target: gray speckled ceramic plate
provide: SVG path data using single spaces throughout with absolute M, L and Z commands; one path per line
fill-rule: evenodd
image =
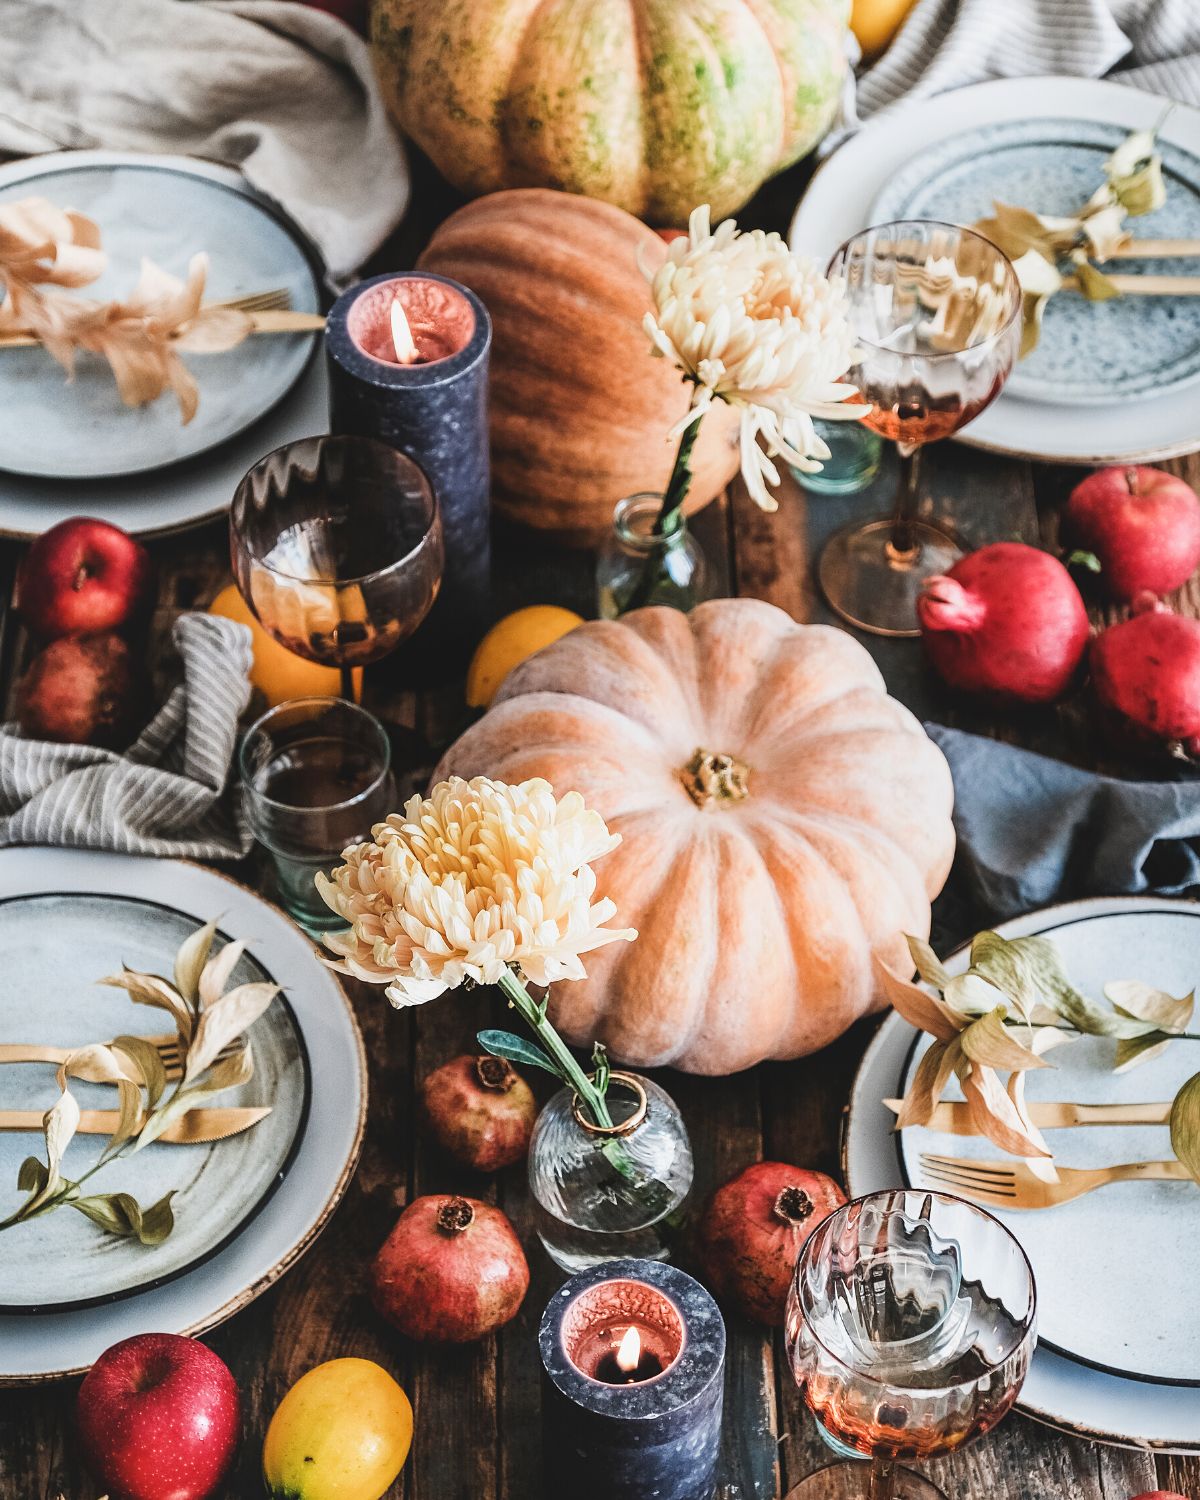
M 1200 1190 L 1181 1183 L 1171 1199 L 1160 1198 L 1152 1185 L 1133 1197 L 1118 1185 L 1050 1211 L 1001 1215 L 1030 1255 L 1038 1282 L 1039 1346 L 1017 1405 L 1025 1413 L 1071 1435 L 1158 1451 L 1200 1452 L 1200 1328 L 1194 1315 L 1196 1278 L 1200 1270 Z M 1136 974 L 1167 986 L 1191 984 L 1200 969 L 1200 904 L 1155 897 L 1113 897 L 1076 902 L 1015 918 L 997 929 L 1009 938 L 1045 932 L 1064 950 L 1073 979 L 1094 993 L 1106 979 Z M 993 1147 L 920 1129 L 896 1134 L 882 1099 L 900 1092 L 911 1072 L 918 1032 L 895 1013 L 884 1021 L 865 1055 L 852 1090 L 842 1145 L 847 1187 L 856 1196 L 907 1182 L 904 1159 L 929 1149 L 961 1156 L 1000 1155 Z M 1167 1097 L 1173 1081 L 1200 1066 L 1197 1044 L 1180 1043 L 1146 1069 L 1170 1066 L 1170 1076 L 1143 1071 L 1116 1078 L 1081 1054 L 1066 1075 L 1068 1047 L 1052 1055 L 1059 1065 L 1029 1084 L 1030 1097 L 1069 1097 L 1078 1082 L 1080 1098 L 1147 1100 Z M 1165 1156 L 1169 1150 L 1165 1128 L 1095 1128 L 1052 1133 L 1067 1165 Z M 966 968 L 966 954 L 947 960 L 952 973 Z
M 871 223 L 916 216 L 969 224 L 991 213 L 994 199 L 1048 213 L 1065 214 L 1083 205 L 1104 179 L 1103 161 L 1128 133 L 1120 126 L 1085 120 L 1035 119 L 968 129 L 921 153 L 892 177 L 870 207 Z M 1060 293 L 1048 304 L 1038 348 L 1013 371 L 1006 388 L 1007 396 L 1060 404 L 1098 404 L 1161 393 L 1200 378 L 1200 297 L 1120 297 L 1104 303 L 1090 303 L 1076 293 Z M 1157 212 L 1127 221 L 1138 238 L 1200 238 L 1200 158 L 1167 141 L 1161 145 L 1168 202 Z M 1117 269 L 1126 274 L 1183 274 L 1200 272 L 1199 259 L 1121 261 Z
M 251 1222 L 280 1184 L 299 1146 L 309 1107 L 310 1087 L 306 1049 L 287 1000 L 281 994 L 249 1031 L 256 1071 L 250 1083 L 208 1101 L 213 1106 L 270 1104 L 273 1112 L 252 1129 L 218 1142 L 191 1146 L 157 1144 L 107 1167 L 93 1181 L 94 1191 L 130 1191 L 145 1207 L 174 1187 L 175 1229 L 165 1242 L 154 1248 L 106 1235 L 75 1211 L 64 1209 L 6 1230 L 0 1238 L 0 1312 L 33 1312 L 85 1307 L 142 1291 L 172 1279 L 213 1257 Z M 114 895 L 69 893 L 16 896 L 0 901 L 0 1040 L 74 1046 L 120 1034 L 155 1034 L 171 1030 L 166 1013 L 134 1004 L 122 990 L 97 985 L 94 980 L 128 966 L 169 975 L 174 953 L 185 937 L 215 912 L 188 914 L 149 901 Z M 0 1103 L 6 1108 L 46 1110 L 58 1095 L 52 1068 L 45 1065 L 10 1064 L 0 1068 Z M 43 1148 L 35 1134 L 0 1133 L 0 1218 L 18 1205 L 17 1172 L 24 1157 Z M 95 1163 L 105 1138 L 78 1135 L 69 1146 L 65 1167 L 69 1177 Z M 73 1081 L 72 1090 L 83 1108 L 113 1108 L 114 1089 Z M 232 984 L 273 978 L 254 956 L 252 943 L 231 978 Z
M 58 479 L 88 479 L 136 474 L 180 462 L 219 445 L 251 425 L 282 400 L 302 376 L 317 343 L 312 334 L 258 336 L 225 353 L 183 356 L 200 389 L 199 411 L 185 427 L 172 392 L 137 410 L 123 406 L 108 366 L 99 356 L 82 354 L 70 385 L 60 367 L 39 348 L 0 351 L 0 469 L 24 475 Z M 98 223 L 109 265 L 101 278 L 77 294 L 106 300 L 133 290 L 142 256 L 182 279 L 192 254 L 205 250 L 210 261 L 206 301 L 277 289 L 287 290 L 293 310 L 317 311 L 320 295 L 313 267 L 298 239 L 268 205 L 177 158 L 73 163 L 70 154 L 58 154 L 36 172 L 22 171 L 18 180 L 0 183 L 0 202 L 35 195 L 88 215 Z

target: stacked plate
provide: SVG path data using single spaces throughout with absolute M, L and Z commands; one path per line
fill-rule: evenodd
M 183 356 L 200 389 L 199 411 L 185 427 L 172 392 L 139 409 L 124 406 L 105 360 L 83 353 L 72 382 L 41 348 L 0 349 L 0 535 L 29 539 L 67 516 L 90 513 L 140 535 L 168 533 L 223 513 L 240 478 L 257 458 L 290 440 L 328 430 L 327 390 L 317 334 L 254 336 L 227 353 Z M 320 303 L 319 267 L 314 253 L 278 209 L 229 168 L 189 159 L 82 150 L 39 157 L 0 166 L 0 205 L 36 195 L 96 221 L 109 264 L 102 277 L 76 294 L 104 301 L 131 293 L 143 257 L 183 280 L 192 256 L 205 251 L 210 261 L 205 301 L 221 301 L 266 292 L 278 292 L 295 312 L 318 312 Z
M 366 1069 L 361 1037 L 345 994 L 297 927 L 251 891 L 200 865 L 40 847 L 0 852 L 0 1041 L 73 1047 L 125 1033 L 154 1033 L 164 1013 L 135 1007 L 123 991 L 95 983 L 127 964 L 142 971 L 169 974 L 180 941 L 206 921 L 219 916 L 220 940 L 244 939 L 249 946 L 230 982 L 273 981 L 283 990 L 248 1033 L 257 1066 L 252 1081 L 205 1104 L 209 1108 L 270 1106 L 268 1117 L 240 1134 L 204 1145 L 153 1144 L 96 1175 L 95 1191 L 130 1191 L 144 1207 L 174 1187 L 175 1229 L 159 1247 L 105 1235 L 81 1215 L 66 1209 L 8 1228 L 0 1238 L 0 1385 L 33 1383 L 83 1371 L 113 1342 L 149 1328 L 195 1335 L 232 1315 L 278 1279 L 316 1238 L 344 1194 L 357 1161 L 366 1113 Z M 4 1107 L 45 1111 L 59 1094 L 52 1069 L 42 1063 L 3 1066 Z M 23 1157 L 42 1150 L 40 1138 L 28 1133 L 0 1133 L 0 1219 L 18 1207 L 17 1173 Z M 94 1163 L 105 1139 L 80 1135 L 68 1147 L 67 1173 Z M 72 1084 L 82 1108 L 112 1109 L 114 1090 L 102 1085 Z
M 1097 1440 L 1162 1451 L 1200 1452 L 1200 1323 L 1195 1316 L 1195 1286 L 1200 1267 L 1200 1189 L 1187 1181 L 1112 1184 L 1058 1208 L 997 1212 L 1029 1254 L 1038 1286 L 1038 1349 L 1019 1402 L 1024 1412 L 1063 1431 Z M 1006 937 L 1045 935 L 1058 946 L 1075 987 L 1098 998 L 1108 980 L 1136 978 L 1180 996 L 1194 988 L 1200 971 L 1200 903 L 1126 896 L 1077 902 L 1021 917 L 997 929 Z M 904 1094 L 929 1039 L 893 1013 L 882 1025 L 855 1080 L 846 1126 L 843 1163 L 853 1196 L 899 1185 L 923 1186 L 922 1153 L 994 1159 L 1002 1155 L 990 1141 L 915 1128 L 893 1131 L 894 1117 L 881 1101 Z M 1183 1082 L 1200 1069 L 1200 1046 L 1183 1040 L 1129 1073 L 1114 1074 L 1112 1041 L 1085 1038 L 1050 1054 L 1054 1066 L 1026 1074 L 1028 1099 L 1097 1103 L 1170 1101 Z M 1171 1148 L 1165 1126 L 1091 1126 L 1050 1132 L 1048 1139 L 1060 1165 L 1084 1168 L 1168 1157 Z M 946 964 L 952 973 L 963 973 L 969 960 L 963 951 Z
M 998 81 L 976 85 L 890 110 L 839 148 L 815 177 L 795 214 L 790 233 L 791 246 L 823 265 L 842 242 L 867 225 L 905 218 L 931 218 L 968 225 L 992 213 L 995 199 L 1056 216 L 1075 212 L 1104 180 L 1104 161 L 1131 130 L 1154 128 L 1169 108 L 1166 100 L 1110 82 L 1057 77 Z M 1018 366 L 998 400 L 956 436 L 975 446 L 1021 458 L 1083 465 L 1151 461 L 1200 448 L 1200 296 L 1126 296 L 1102 303 L 1088 302 L 1076 293 L 1062 292 L 1049 301 L 1038 349 Z M 1153 213 L 1126 221 L 1136 239 L 1200 239 L 1200 111 L 1175 105 L 1158 135 L 1168 201 Z M 1199 257 L 1167 260 L 1124 260 L 1105 269 L 1137 274 L 1200 275 Z

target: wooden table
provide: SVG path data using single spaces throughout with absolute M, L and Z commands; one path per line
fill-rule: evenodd
M 318 1361 L 351 1354 L 378 1360 L 403 1383 L 417 1409 L 413 1454 L 390 1496 L 418 1500 L 535 1500 L 542 1492 L 539 1369 L 535 1335 L 540 1313 L 560 1277 L 536 1241 L 522 1168 L 488 1180 L 461 1171 L 432 1149 L 414 1116 L 414 1083 L 450 1056 L 472 1047 L 474 1032 L 501 1011 L 487 992 L 455 996 L 412 1012 L 393 1012 L 378 992 L 359 987 L 353 997 L 370 1055 L 370 1120 L 358 1175 L 323 1237 L 280 1283 L 211 1336 L 212 1346 L 230 1363 L 243 1393 L 245 1437 L 229 1496 L 257 1496 L 260 1445 L 269 1416 L 290 1384 Z M 475 1348 L 442 1352 L 414 1348 L 382 1326 L 365 1296 L 365 1268 L 404 1204 L 417 1194 L 455 1190 L 492 1199 L 510 1215 L 527 1249 L 534 1279 L 516 1323 Z M 854 1072 L 875 1023 L 866 1021 L 818 1057 L 717 1081 L 661 1074 L 688 1119 L 696 1156 L 696 1199 L 739 1168 L 765 1157 L 839 1173 L 839 1124 Z M 1200 1496 L 1200 1458 L 1151 1457 L 1068 1438 L 1015 1415 L 988 1439 L 929 1468 L 951 1500 L 1119 1500 L 1158 1487 Z M 840 500 L 809 497 L 789 483 L 776 516 L 763 515 L 738 489 L 713 504 L 695 525 L 724 592 L 768 599 L 801 620 L 830 619 L 813 585 L 812 558 L 823 537 L 844 519 L 885 508 L 891 473 L 886 471 L 869 495 Z M 771 1500 L 828 1458 L 791 1382 L 781 1343 L 731 1316 L 723 1476 L 725 1500 Z M 936 511 L 954 519 L 969 541 L 1052 538 L 1056 507 L 1078 476 L 943 445 L 927 466 Z M 82 1470 L 72 1436 L 73 1385 L 0 1394 L 0 1498 L 10 1500 L 91 1500 L 99 1491 Z M 917 643 L 867 640 L 893 690 L 920 715 L 1003 735 L 1084 762 L 1096 760 L 1085 721 L 1073 706 L 998 721 L 965 712 L 948 702 L 924 669 Z M 458 681 L 412 692 L 384 666 L 373 673 L 367 698 L 397 729 L 397 754 L 417 778 L 467 719 Z M 529 602 L 555 602 L 592 613 L 590 557 L 541 549 L 527 538 L 500 533 L 496 553 L 497 613 Z M 176 612 L 204 605 L 227 577 L 224 531 L 213 527 L 153 546 L 163 574 L 156 642 Z M 952 891 L 938 904 L 938 941 L 944 946 L 983 924 Z M 11 614 L 0 628 L 0 681 L 9 692 L 25 645 Z M 1168 466 L 1200 482 L 1200 458 Z M 1146 1245 L 1133 1259 L 1153 1275 L 1154 1246 Z M 1179 603 L 1200 615 L 1200 591 L 1193 585 Z M 5 595 L 15 561 L 11 547 L 3 556 Z M 795 187 L 775 191 L 794 203 Z

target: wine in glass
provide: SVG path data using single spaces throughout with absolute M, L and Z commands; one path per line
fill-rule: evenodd
M 838 615 L 862 629 L 886 636 L 917 636 L 915 603 L 924 580 L 946 571 L 963 554 L 956 539 L 940 525 L 917 515 L 920 497 L 920 456 L 925 445 L 955 433 L 985 409 L 1000 393 L 1018 354 L 1021 336 L 1022 291 L 1009 260 L 989 240 L 968 228 L 917 219 L 880 225 L 858 232 L 835 253 L 827 270 L 845 284 L 848 316 L 856 338 L 858 361 L 845 376 L 871 407 L 864 424 L 899 446 L 901 474 L 893 515 L 846 526 L 831 537 L 819 558 L 818 575 L 825 596 Z
M 1011 1408 L 1023 1383 L 1035 1344 L 1036 1291 L 1028 1259 L 1008 1230 L 984 1210 L 951 1195 L 913 1190 L 886 1190 L 843 1205 L 818 1226 L 800 1252 L 786 1313 L 786 1339 L 793 1375 L 826 1443 L 845 1460 L 809 1476 L 791 1491 L 787 1500 L 945 1500 L 937 1486 L 898 1464 L 950 1452 L 993 1428 Z
M 429 481 L 415 462 L 381 441 L 363 437 L 327 436 L 298 440 L 268 454 L 249 470 L 235 492 L 230 513 L 231 558 L 235 579 L 245 601 L 264 628 L 286 648 L 307 659 L 341 669 L 343 697 L 354 701 L 353 671 L 390 653 L 418 628 L 435 601 L 442 576 L 443 544 L 440 514 Z

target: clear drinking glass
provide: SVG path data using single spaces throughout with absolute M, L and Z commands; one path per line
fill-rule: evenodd
M 957 540 L 942 527 L 917 516 L 920 493 L 920 457 L 924 445 L 952 434 L 982 412 L 999 394 L 1018 354 L 1021 335 L 1021 289 L 1010 262 L 996 246 L 974 231 L 953 225 L 921 220 L 890 223 L 862 230 L 835 252 L 828 269 L 846 285 L 848 313 L 861 357 L 845 377 L 872 406 L 865 425 L 897 444 L 902 464 L 894 514 L 845 527 L 828 540 L 818 562 L 818 578 L 831 607 L 846 620 L 864 630 L 887 636 L 917 636 L 915 602 L 924 580 L 947 570 L 962 554 Z
M 903 1459 L 923 1459 L 956 1449 L 993 1428 L 1011 1408 L 1022 1386 L 1035 1345 L 1036 1286 L 1026 1255 L 1007 1229 L 985 1211 L 950 1195 L 911 1190 L 888 1190 L 858 1199 L 838 1209 L 816 1228 L 801 1252 L 787 1306 L 786 1339 L 793 1375 L 826 1443 L 845 1458 L 871 1461 L 840 1463 L 813 1474 L 789 1492 L 788 1500 L 944 1500 L 941 1490 L 924 1478 L 897 1465 Z
M 662 507 L 663 495 L 647 492 L 621 499 L 615 507 L 613 530 L 598 553 L 596 569 L 598 615 L 613 620 L 626 612 L 650 604 L 669 606 L 686 612 L 710 596 L 709 572 L 706 558 L 682 513 L 673 531 L 663 536 L 652 530 Z
M 346 925 L 321 899 L 313 882 L 317 871 L 330 872 L 347 846 L 369 835 L 372 826 L 393 811 L 394 794 L 388 737 L 381 723 L 358 705 L 336 698 L 293 699 L 269 711 L 249 728 L 242 741 L 239 760 L 245 810 L 253 835 L 272 855 L 281 903 L 299 924 L 314 933 Z
M 611 1128 L 599 1127 L 586 1118 L 572 1089 L 561 1089 L 539 1114 L 529 1149 L 528 1174 L 538 1236 L 553 1261 L 568 1273 L 626 1256 L 659 1260 L 669 1259 L 673 1219 L 691 1188 L 694 1163 L 687 1131 L 677 1106 L 667 1093 L 648 1078 L 613 1071 L 606 1098 L 614 1124 Z
M 444 556 L 441 520 L 430 482 L 415 462 L 383 442 L 358 436 L 328 436 L 295 441 L 265 456 L 248 471 L 235 492 L 230 511 L 231 558 L 238 589 L 261 624 L 280 643 L 302 657 L 341 669 L 344 697 L 353 700 L 353 669 L 379 660 L 407 639 L 429 613 L 440 587 Z
M 831 452 L 819 470 L 808 472 L 792 466 L 791 473 L 801 487 L 812 493 L 823 495 L 843 495 L 856 493 L 865 488 L 873 481 L 880 468 L 883 441 L 878 433 L 867 427 L 860 421 L 828 421 L 816 420 L 813 427 Z

